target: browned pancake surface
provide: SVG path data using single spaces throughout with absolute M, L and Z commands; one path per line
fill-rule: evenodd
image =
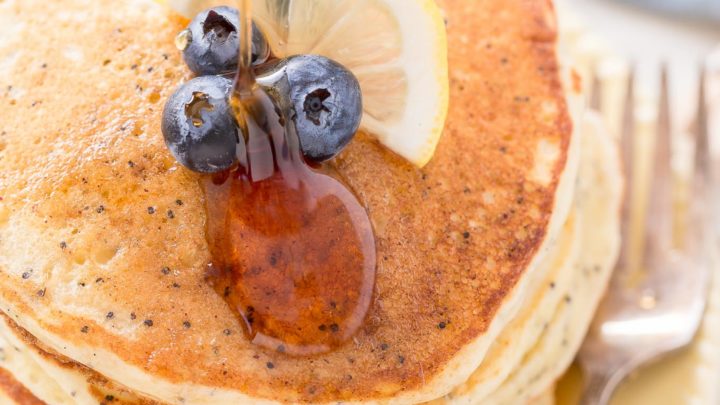
M 16 380 L 10 372 L 0 367 L 0 390 L 11 400 L 20 405 L 45 405 L 45 403 L 33 395 L 29 390 Z
M 46 364 L 62 369 L 66 379 L 63 383 L 58 384 L 62 389 L 66 389 L 65 395 L 73 398 L 79 402 L 84 402 L 80 398 L 88 398 L 85 396 L 79 397 L 76 390 L 85 389 L 99 404 L 134 405 L 158 405 L 156 401 L 141 397 L 99 374 L 49 349 L 5 315 L 0 315 L 0 322 L 4 322 L 3 330 L 12 335 L 17 339 L 10 343 L 16 352 L 30 360 L 40 359 L 35 366 L 42 372 L 46 372 Z M 33 405 L 35 396 L 28 388 L 46 390 L 49 388 L 44 386 L 45 380 L 32 378 L 31 387 L 25 387 L 22 382 L 16 380 L 11 373 L 3 374 L 3 367 L 12 370 L 19 363 L 15 361 L 14 365 L 4 364 L 0 369 L 0 390 L 6 393 L 10 398 L 18 398 L 17 403 L 23 405 Z M 30 352 L 38 356 L 34 358 L 30 357 Z M 48 373 L 47 377 L 52 378 L 53 373 Z M 1 359 L 0 364 L 5 363 L 5 359 Z M 45 403 L 41 400 L 36 399 L 40 403 Z
M 524 0 L 440 1 L 447 15 L 452 100 L 445 132 L 434 159 L 423 170 L 417 170 L 362 133 L 334 163 L 368 210 L 377 234 L 378 264 L 375 299 L 364 326 L 352 342 L 332 353 L 311 358 L 294 358 L 250 345 L 226 304 L 204 280 L 209 255 L 205 238 L 205 206 L 197 175 L 177 165 L 163 143 L 159 123 L 164 102 L 178 84 L 191 77 L 172 41 L 183 22 L 158 15 L 155 2 L 61 1 L 15 0 L 1 8 L 32 38 L 0 40 L 0 63 L 11 60 L 10 74 L 0 76 L 0 254 L 28 242 L 6 239 L 15 217 L 44 232 L 22 263 L 8 263 L 0 274 L 0 302 L 11 302 L 22 314 L 36 319 L 44 329 L 73 343 L 109 350 L 148 373 L 175 382 L 228 388 L 271 399 L 313 401 L 388 397 L 431 381 L 461 348 L 483 335 L 544 238 L 571 133 L 554 50 L 555 26 L 550 1 Z M 540 139 L 557 146 L 560 154 L 547 185 L 528 179 Z M 96 369 L 92 358 L 77 359 Z M 129 7 L 146 7 L 148 11 L 128 11 Z

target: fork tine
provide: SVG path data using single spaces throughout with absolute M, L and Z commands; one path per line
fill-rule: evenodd
M 607 404 L 618 382 L 641 365 L 690 344 L 699 327 L 708 297 L 711 271 L 708 242 L 716 242 L 703 236 L 708 221 L 707 212 L 700 225 L 687 232 L 695 236 L 693 246 L 701 250 L 676 249 L 656 252 L 632 248 L 633 265 L 638 265 L 639 279 L 629 276 L 626 284 L 616 282 L 636 269 L 617 268 L 613 275 L 613 286 L 609 288 L 586 340 L 580 352 L 580 360 L 589 382 L 585 388 L 581 402 L 587 405 Z M 671 134 L 667 70 L 663 68 L 655 154 L 647 216 L 647 229 L 642 230 L 645 235 L 671 236 L 665 232 L 672 229 L 671 216 L 673 205 L 670 199 L 673 179 L 670 162 L 671 152 Z M 626 167 L 631 168 L 628 158 L 635 125 L 632 113 L 632 90 L 628 90 L 630 104 L 626 105 L 622 141 Z M 715 161 L 701 160 L 707 158 L 707 131 L 699 132 L 700 160 L 696 164 L 702 174 L 707 166 L 715 167 Z M 649 255 L 643 267 L 636 262 L 635 252 Z M 658 244 L 661 239 L 646 238 L 645 242 L 655 248 L 664 246 Z M 700 127 L 704 126 L 707 113 L 700 110 Z M 703 198 L 709 193 L 706 186 L 700 194 Z M 621 246 L 626 247 L 632 242 L 625 238 Z M 640 181 L 630 177 L 628 184 Z M 690 206 L 696 206 L 694 196 Z M 628 226 L 626 218 L 623 226 Z
M 620 135 L 621 158 L 625 177 L 624 194 L 621 212 L 621 240 L 627 242 L 621 244 L 621 249 L 618 260 L 618 268 L 622 269 L 626 269 L 630 263 L 630 243 L 627 243 L 631 238 L 631 210 L 634 186 L 634 176 L 633 159 L 635 124 L 634 87 L 635 83 L 634 74 L 634 66 L 631 66 L 629 70 L 626 93 L 624 102 L 623 121 L 622 131 Z
M 696 180 L 702 181 L 712 181 L 708 178 L 711 174 L 710 163 L 710 154 L 709 135 L 706 90 L 705 91 L 706 79 L 706 69 L 703 63 L 700 68 L 698 94 L 697 127 L 695 153 L 695 172 Z M 695 184 L 699 183 L 696 181 Z
M 651 186 L 649 190 L 645 232 L 646 236 L 644 261 L 650 265 L 653 260 L 662 256 L 662 252 L 669 248 L 672 237 L 672 201 L 671 138 L 671 129 L 667 65 L 663 64 L 661 72 L 661 89 L 658 109 L 657 128 L 655 140 L 654 157 L 651 175 Z
M 589 107 L 596 111 L 601 112 L 602 92 L 602 88 L 601 83 L 597 75 L 597 72 L 593 70 L 592 73 L 592 78 L 590 96 Z
M 703 229 L 707 226 L 709 212 L 711 225 L 715 226 L 717 218 L 711 209 L 717 185 L 713 176 L 713 168 L 716 167 L 712 159 L 710 151 L 708 122 L 709 118 L 707 110 L 708 102 L 706 95 L 706 71 L 705 65 L 701 64 L 699 75 L 698 98 L 697 114 L 695 125 L 696 134 L 695 145 L 695 151 L 692 184 L 692 202 L 691 209 L 688 213 L 691 224 L 696 230 Z M 687 235 L 686 239 L 691 237 L 694 235 Z M 689 240 L 685 243 L 694 243 Z

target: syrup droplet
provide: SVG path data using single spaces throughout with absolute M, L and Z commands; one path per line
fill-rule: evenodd
M 278 113 L 269 96 L 261 91 L 255 91 L 264 116 L 258 119 L 248 115 L 247 165 L 214 177 L 205 179 L 203 183 L 208 203 L 208 234 L 215 272 L 209 277 L 215 288 L 237 313 L 251 342 L 273 350 L 281 346 L 289 355 L 310 355 L 329 351 L 351 338 L 361 327 L 372 298 L 376 263 L 374 235 L 365 210 L 345 185 L 330 176 L 311 169 L 303 161 L 296 136 Z
M 183 51 L 186 49 L 189 44 L 190 40 L 190 30 L 186 29 L 182 31 L 175 37 L 175 45 L 178 50 Z

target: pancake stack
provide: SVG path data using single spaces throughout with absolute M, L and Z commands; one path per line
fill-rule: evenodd
M 0 100 L 4 106 L 0 123 L 0 301 L 1 321 L 0 384 L 9 403 L 83 404 L 87 403 L 180 404 L 359 403 L 518 404 L 541 400 L 570 363 L 585 333 L 617 255 L 621 178 L 616 148 L 594 113 L 583 114 L 580 77 L 561 67 L 556 50 L 557 25 L 551 1 L 439 1 L 447 16 L 451 96 L 447 126 L 432 162 L 418 170 L 380 145 L 371 135 L 361 133 L 333 164 L 366 208 L 376 231 L 378 264 L 374 300 L 363 327 L 350 342 L 332 352 L 311 357 L 294 357 L 252 345 L 222 298 L 205 281 L 209 256 L 206 235 L 205 199 L 197 175 L 178 166 L 165 147 L 160 130 L 162 103 L 180 82 L 189 78 L 172 40 L 184 23 L 154 0 L 66 0 L 50 2 L 9 0 L 0 2 Z

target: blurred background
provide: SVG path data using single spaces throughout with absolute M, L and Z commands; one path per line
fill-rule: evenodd
M 654 82 L 657 78 L 658 66 L 663 61 L 668 63 L 671 71 L 673 99 L 676 103 L 676 126 L 681 127 L 693 119 L 696 106 L 697 78 L 698 66 L 703 60 L 707 61 L 711 71 L 720 71 L 720 0 L 556 0 L 560 14 L 564 16 L 571 14 L 569 24 L 582 24 L 586 36 L 581 47 L 609 48 L 595 51 L 622 58 L 629 63 L 636 64 L 641 94 L 656 91 L 658 86 Z M 712 97 L 716 100 L 718 95 L 713 93 Z
M 693 18 L 704 19 L 710 22 L 720 20 L 720 3 L 715 0 L 624 0 L 623 2 L 657 10 L 671 14 L 682 16 L 687 16 Z
M 673 163 L 678 178 L 688 177 L 691 169 L 690 158 L 694 148 L 693 136 L 698 97 L 700 65 L 706 65 L 708 78 L 705 87 L 709 101 L 712 152 L 720 156 L 720 0 L 555 0 L 560 18 L 563 53 L 581 70 L 586 82 L 594 74 L 599 77 L 603 88 L 602 112 L 608 127 L 617 136 L 620 131 L 627 74 L 631 69 L 635 72 L 636 142 L 646 153 L 651 147 L 656 121 L 661 65 L 667 64 L 669 72 L 675 157 Z M 611 405 L 631 405 L 720 405 L 720 263 L 719 259 L 709 310 L 697 341 L 691 348 L 638 372 L 621 387 Z M 577 390 L 581 383 L 580 373 L 574 368 L 558 388 L 558 404 L 577 404 Z M 716 202 L 708 216 L 720 216 L 720 205 Z M 720 166 L 714 171 L 720 179 Z M 720 222 L 716 222 L 716 227 L 720 232 Z M 645 176 L 652 175 L 646 168 Z

